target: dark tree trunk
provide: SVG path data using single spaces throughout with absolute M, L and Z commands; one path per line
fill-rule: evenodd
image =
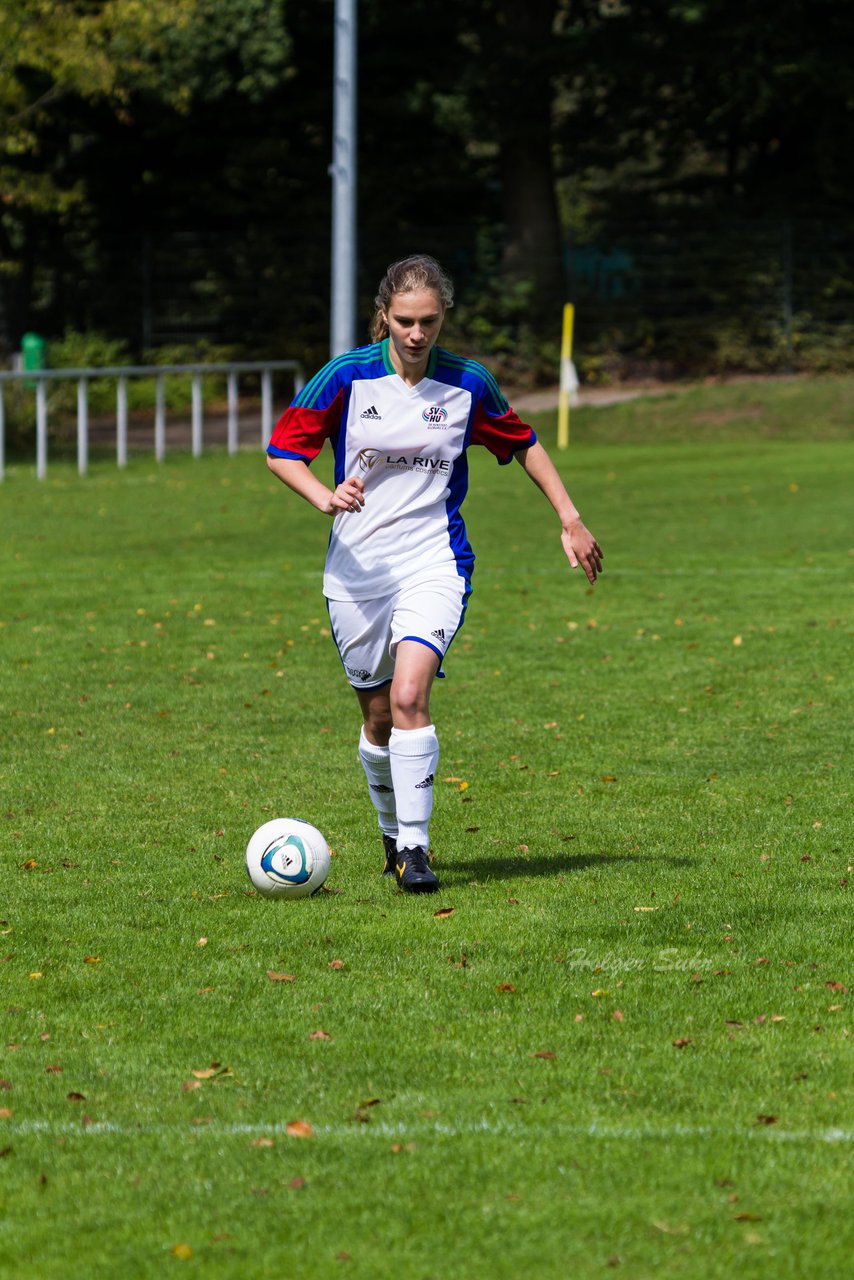
M 495 69 L 496 120 L 498 135 L 505 224 L 504 267 L 510 278 L 533 281 L 539 304 L 546 305 L 560 302 L 563 283 L 561 233 L 556 196 L 552 143 L 552 96 L 551 61 L 556 0 L 498 0 L 495 37 L 502 45 Z

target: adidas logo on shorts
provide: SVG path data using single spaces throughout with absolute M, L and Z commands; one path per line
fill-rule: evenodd
M 445 634 L 443 629 L 436 629 L 431 632 L 431 635 L 436 638 L 443 642 L 444 642 L 445 638 Z
M 382 419 L 381 415 L 377 412 L 376 408 L 373 405 L 361 413 L 360 418 L 376 421 L 381 421 Z

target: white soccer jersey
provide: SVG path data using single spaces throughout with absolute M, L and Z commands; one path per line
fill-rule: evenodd
M 309 382 L 277 424 L 267 451 L 273 456 L 313 461 L 328 438 L 335 453 L 335 483 L 357 474 L 364 480 L 365 505 L 359 513 L 340 512 L 333 521 L 324 576 L 324 594 L 332 600 L 373 599 L 393 593 L 401 583 L 435 565 L 454 564 L 459 574 L 470 580 L 474 559 L 460 511 L 468 486 L 467 448 L 472 444 L 485 445 L 502 464 L 536 441 L 535 433 L 511 409 L 494 379 L 482 365 L 434 346 L 424 378 L 412 388 L 394 370 L 385 341 L 350 352 L 330 362 Z

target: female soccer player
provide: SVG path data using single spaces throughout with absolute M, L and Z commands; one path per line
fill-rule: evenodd
M 592 584 L 601 570 L 602 549 L 583 523 L 558 474 L 532 429 L 517 418 L 485 367 L 436 346 L 445 314 L 453 304 L 452 283 L 434 258 L 419 254 L 391 264 L 379 286 L 370 344 L 331 360 L 301 391 L 276 425 L 267 452 L 268 467 L 291 489 L 333 520 L 323 582 L 334 637 L 346 675 L 358 698 L 364 719 L 358 748 L 383 838 L 386 874 L 394 874 L 403 890 L 420 894 L 437 890 L 439 882 L 428 861 L 430 816 L 440 747 L 429 709 L 431 687 L 466 611 L 474 559 L 460 511 L 468 486 L 467 448 L 482 444 L 504 465 L 515 457 L 552 505 L 560 521 L 562 545 L 573 569 L 580 564 Z M 334 451 L 334 490 L 330 490 L 309 468 L 328 438 Z

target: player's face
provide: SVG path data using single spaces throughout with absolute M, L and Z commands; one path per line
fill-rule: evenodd
M 409 292 L 393 294 L 387 310 L 382 313 L 389 328 L 391 360 L 400 375 L 407 381 L 420 378 L 425 372 L 430 353 L 439 335 L 444 317 L 444 308 L 437 294 L 432 289 L 420 289 Z

